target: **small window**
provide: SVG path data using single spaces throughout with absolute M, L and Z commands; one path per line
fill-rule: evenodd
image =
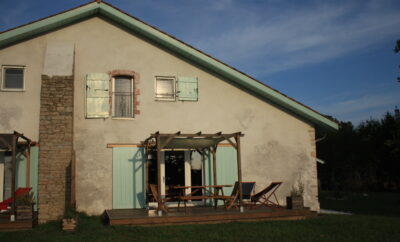
M 175 78 L 173 77 L 156 77 L 155 90 L 156 100 L 175 101 Z
M 1 90 L 8 91 L 23 91 L 24 89 L 24 67 L 16 66 L 3 66 L 2 69 L 2 79 Z
M 133 118 L 134 111 L 133 110 L 134 103 L 133 89 L 134 91 L 133 82 L 133 78 L 129 76 L 114 76 L 113 79 L 113 95 L 112 99 L 113 105 L 113 117 L 120 118 Z

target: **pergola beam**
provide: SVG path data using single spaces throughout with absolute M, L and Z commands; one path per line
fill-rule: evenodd
M 232 138 L 238 135 L 241 137 L 245 136 L 240 132 L 229 134 L 223 134 L 220 132 L 212 134 L 203 134 L 200 132 L 194 134 L 180 133 L 178 138 Z M 157 131 L 156 133 L 151 134 L 149 138 L 147 138 L 144 142 L 152 138 L 154 138 L 158 135 L 160 135 L 160 137 L 167 137 L 174 136 L 174 137 L 178 136 L 176 133 L 164 133 L 162 134 Z
M 181 132 L 179 131 L 173 136 L 169 136 L 163 145 L 160 145 L 161 149 L 162 149 L 170 143 L 172 139 L 176 137 L 177 136 L 179 136 Z
M 236 150 L 237 148 L 237 144 L 236 144 L 229 138 L 224 139 L 227 140 Z
M 203 134 L 199 132 L 192 134 L 182 134 L 180 131 L 176 133 L 161 133 L 158 131 L 151 135 L 141 143 L 145 146 L 146 161 L 148 162 L 148 156 L 149 150 L 154 150 L 157 154 L 157 172 L 158 176 L 157 183 L 157 190 L 159 198 L 158 201 L 158 211 L 159 215 L 162 215 L 162 210 L 163 202 L 161 196 L 161 185 L 162 181 L 161 170 L 161 151 L 166 149 L 179 150 L 181 149 L 186 150 L 195 150 L 201 154 L 202 158 L 202 162 L 204 165 L 205 157 L 205 151 L 212 153 L 213 165 L 213 180 L 214 185 L 217 185 L 217 160 L 216 153 L 218 144 L 226 139 L 237 151 L 237 167 L 239 187 L 240 210 L 243 211 L 242 177 L 240 143 L 240 137 L 245 136 L 240 132 L 225 134 L 219 132 L 212 134 Z M 231 137 L 235 139 L 236 143 L 231 140 Z M 186 143 L 181 141 L 187 139 Z M 176 142 L 173 141 L 176 137 Z M 164 143 L 161 143 L 162 139 Z

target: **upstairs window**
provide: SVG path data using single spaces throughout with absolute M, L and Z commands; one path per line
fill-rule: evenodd
M 156 79 L 155 88 L 155 92 L 156 100 L 171 101 L 175 101 L 175 78 L 173 77 L 167 77 L 157 76 Z
M 113 104 L 113 117 L 120 118 L 133 118 L 134 110 L 133 111 L 134 97 L 133 93 L 134 87 L 133 82 L 133 78 L 129 76 L 114 76 L 112 80 L 113 86 L 112 92 L 113 94 L 112 98 Z
M 2 77 L 1 90 L 6 91 L 23 91 L 24 89 L 24 67 L 18 66 L 2 66 Z

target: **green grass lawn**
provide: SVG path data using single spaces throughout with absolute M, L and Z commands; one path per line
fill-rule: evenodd
M 333 192 L 320 192 L 319 197 L 321 208 L 337 210 L 346 212 L 350 212 L 355 214 L 372 215 L 393 216 L 400 217 L 400 193 L 382 193 L 384 192 L 376 193 L 359 193 L 341 192 L 336 199 Z
M 31 231 L 7 232 L 0 233 L 0 241 L 400 241 L 400 218 L 393 217 L 373 216 L 364 216 L 360 215 L 352 216 L 340 216 L 330 215 L 307 220 L 297 221 L 275 221 L 219 224 L 199 225 L 189 225 L 154 227 L 103 226 L 99 217 L 93 217 L 81 216 L 79 226 L 76 232 L 70 233 L 60 231 L 60 224 L 56 222 L 41 225 Z
M 173 226 L 151 227 L 107 226 L 102 224 L 100 217 L 92 217 L 81 215 L 76 233 L 61 232 L 60 222 L 53 222 L 41 225 L 30 231 L 4 232 L 0 234 L 0 241 L 342 241 L 400 241 L 400 222 L 398 198 L 398 194 L 383 194 L 384 198 L 377 194 L 366 197 L 348 194 L 347 200 L 331 200 L 331 193 L 321 193 L 321 206 L 324 208 L 351 211 L 357 215 L 326 215 L 313 219 L 297 221 L 281 221 L 247 222 L 220 224 L 188 225 Z M 380 206 L 388 206 L 387 209 Z

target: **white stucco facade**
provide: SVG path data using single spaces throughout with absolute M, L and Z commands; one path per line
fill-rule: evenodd
M 283 181 L 282 187 L 276 192 L 281 203 L 285 205 L 285 199 L 294 183 L 301 179 L 305 186 L 305 205 L 313 210 L 319 210 L 316 167 L 315 134 L 313 125 L 250 93 L 170 52 L 155 45 L 102 19 L 95 17 L 5 48 L 0 49 L 0 65 L 25 65 L 25 92 L 0 92 L 0 133 L 7 133 L 16 130 L 23 133 L 34 141 L 39 141 L 39 119 L 41 76 L 44 71 L 51 74 L 51 70 L 45 69 L 46 49 L 55 43 L 63 43 L 74 47 L 74 131 L 73 139 L 76 161 L 76 189 L 77 209 L 92 214 L 99 214 L 105 210 L 112 208 L 112 149 L 107 148 L 107 144 L 115 143 L 136 144 L 142 141 L 155 131 L 166 133 L 181 131 L 185 133 L 192 133 L 200 131 L 204 133 L 215 133 L 220 131 L 224 133 L 241 132 L 246 135 L 241 139 L 242 157 L 243 181 L 255 181 L 259 189 L 274 181 Z M 140 93 L 137 100 L 139 113 L 132 119 L 125 120 L 109 118 L 101 119 L 85 119 L 85 76 L 90 73 L 107 73 L 114 70 L 129 70 L 139 74 L 139 79 L 136 88 Z M 186 76 L 198 78 L 199 97 L 198 101 L 183 101 L 168 102 L 155 100 L 155 76 Z

